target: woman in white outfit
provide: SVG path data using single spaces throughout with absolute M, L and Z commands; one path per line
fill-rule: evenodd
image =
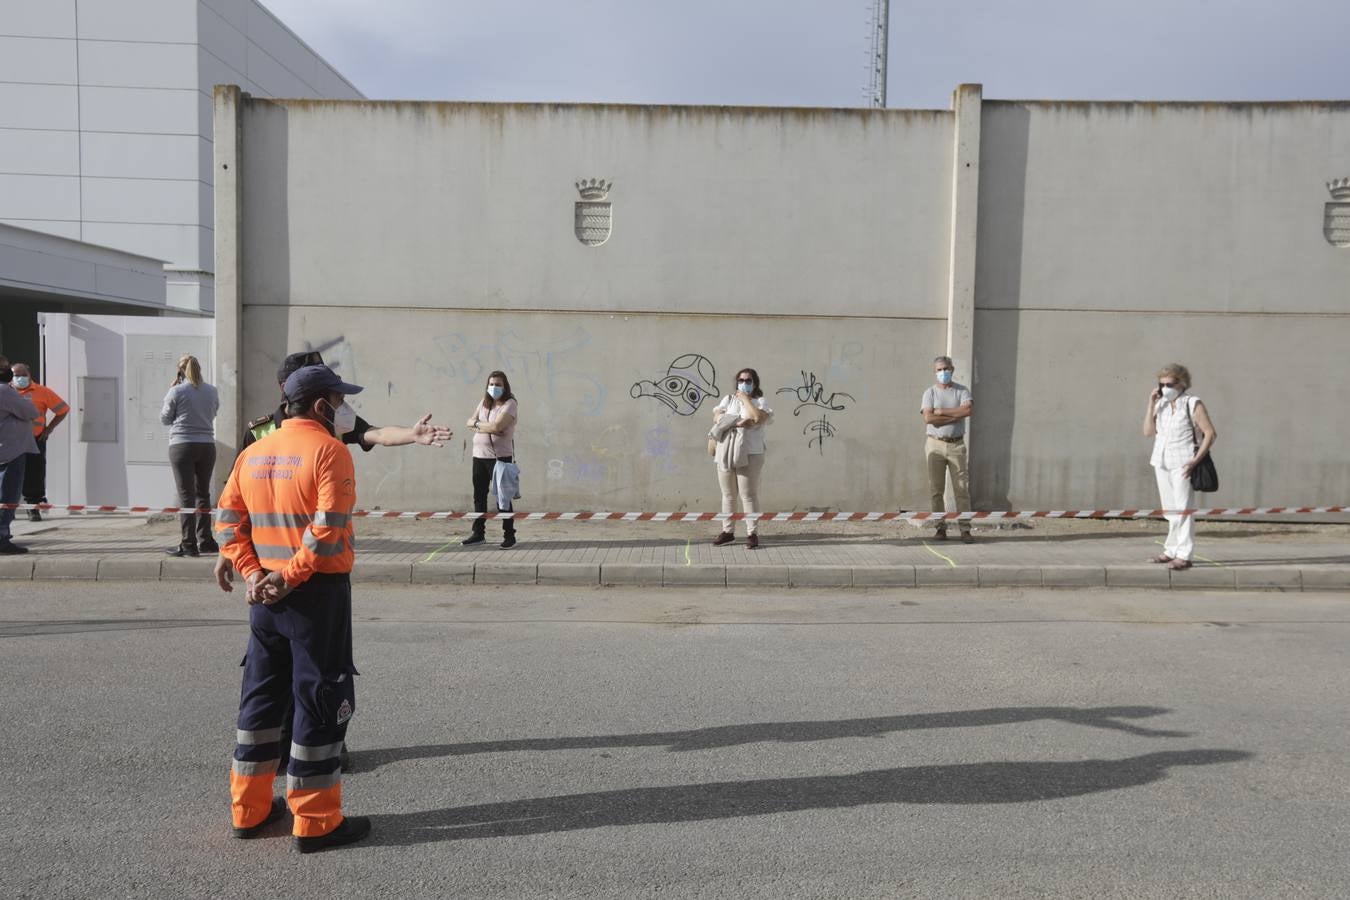
M 1210 450 L 1217 435 L 1204 403 L 1190 393 L 1191 378 L 1186 366 L 1171 364 L 1160 369 L 1157 387 L 1152 391 L 1143 422 L 1143 435 L 1155 438 L 1150 464 L 1154 467 L 1162 509 L 1194 509 L 1195 493 L 1190 481 L 1191 472 Z M 1191 568 L 1194 551 L 1194 516 L 1167 514 L 1169 529 L 1163 552 L 1150 560 L 1176 570 Z
M 758 373 L 753 368 L 744 368 L 737 373 L 737 393 L 724 397 L 714 410 L 714 423 L 726 413 L 736 417 L 735 428 L 741 431 L 747 453 L 745 466 L 724 471 L 718 466 L 719 484 L 722 496 L 722 513 L 727 514 L 734 513 L 736 498 L 739 493 L 743 513 L 759 513 L 758 499 L 759 483 L 765 457 L 766 447 L 763 429 L 771 421 L 773 413 L 764 401 Z M 728 518 L 713 545 L 720 546 L 734 541 L 734 522 Z M 759 546 L 757 519 L 748 519 L 746 548 L 753 550 Z

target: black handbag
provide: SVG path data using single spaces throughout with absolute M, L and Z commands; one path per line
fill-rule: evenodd
M 1219 485 L 1219 480 L 1216 467 L 1212 457 L 1212 453 L 1207 452 L 1205 456 L 1196 463 L 1190 474 L 1190 481 L 1193 489 L 1198 492 L 1206 493 L 1217 492 Z M 1188 419 L 1191 425 L 1194 439 L 1196 432 L 1190 410 L 1190 405 L 1187 401 L 1186 406 Z M 1200 442 L 1197 440 L 1195 446 L 1198 451 Z

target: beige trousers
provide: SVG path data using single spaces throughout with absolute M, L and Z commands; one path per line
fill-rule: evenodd
M 722 497 L 722 513 L 727 514 L 735 512 L 735 500 L 739 493 L 743 513 L 759 513 L 758 494 L 761 472 L 764 464 L 765 454 L 748 454 L 748 465 L 743 468 L 734 469 L 723 472 L 719 467 L 717 471 Z M 757 533 L 758 520 L 747 520 L 747 533 L 752 535 Z M 723 531 L 730 533 L 734 531 L 734 521 L 728 520 L 723 523 Z
M 930 436 L 926 440 L 926 457 L 931 496 L 931 510 L 935 512 L 946 512 L 944 498 L 947 474 L 950 473 L 957 512 L 970 510 L 966 443 L 946 443 Z M 969 520 L 961 520 L 959 524 L 962 532 L 970 530 Z M 939 522 L 938 530 L 945 530 L 947 522 Z

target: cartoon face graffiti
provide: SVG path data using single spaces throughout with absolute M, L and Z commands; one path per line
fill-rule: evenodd
M 705 356 L 690 353 L 677 358 L 669 365 L 667 373 L 651 381 L 638 381 L 631 386 L 630 395 L 635 399 L 642 397 L 651 397 L 666 405 L 677 415 L 687 416 L 694 414 L 705 399 L 717 394 L 715 367 Z

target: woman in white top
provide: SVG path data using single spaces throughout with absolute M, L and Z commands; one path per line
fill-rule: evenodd
M 514 434 L 518 413 L 518 406 L 505 372 L 493 371 L 488 376 L 484 395 L 466 424 L 474 431 L 473 444 L 472 479 L 474 511 L 486 512 L 488 495 L 497 461 L 512 462 L 514 454 Z M 471 535 L 462 541 L 463 546 L 481 543 L 485 540 L 486 519 L 478 518 L 473 521 Z M 503 532 L 502 549 L 509 549 L 516 544 L 515 524 L 513 518 L 502 518 Z
M 1190 481 L 1191 472 L 1210 450 L 1217 435 L 1204 403 L 1189 393 L 1192 377 L 1185 366 L 1170 363 L 1159 371 L 1157 387 L 1151 392 L 1143 423 L 1144 436 L 1155 438 L 1150 464 L 1154 467 L 1162 509 L 1194 509 L 1195 493 Z M 1194 520 L 1192 516 L 1167 514 L 1169 529 L 1163 553 L 1151 558 L 1152 562 L 1166 564 L 1172 570 L 1191 568 L 1194 551 Z
M 773 411 L 765 404 L 758 374 L 753 368 L 743 368 L 736 375 L 737 392 L 723 398 L 714 410 L 714 425 L 725 414 L 737 417 L 734 427 L 739 430 L 747 452 L 745 466 L 724 471 L 718 464 L 718 476 L 722 497 L 722 513 L 729 514 L 735 512 L 735 501 L 738 493 L 744 513 L 759 513 L 758 496 L 760 477 L 764 463 L 766 446 L 763 429 L 772 419 Z M 728 518 L 721 532 L 713 542 L 714 547 L 734 541 L 734 522 Z M 753 550 L 759 546 L 756 519 L 748 519 L 746 548 Z

